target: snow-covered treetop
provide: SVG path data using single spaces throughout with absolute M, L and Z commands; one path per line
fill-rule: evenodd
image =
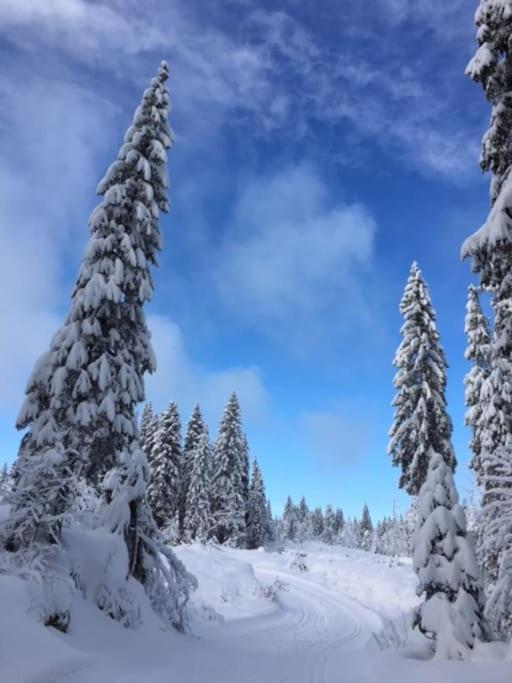
M 492 172 L 490 196 L 493 208 L 487 220 L 481 228 L 464 242 L 462 249 L 462 258 L 473 257 L 473 270 L 480 272 L 485 268 L 487 256 L 496 246 L 505 245 L 511 243 L 509 210 L 512 198 L 510 171 L 512 164 L 512 62 L 510 37 L 512 32 L 512 0 L 482 0 L 475 16 L 478 47 L 476 53 L 467 66 L 466 74 L 476 82 L 480 83 L 492 108 L 490 126 L 483 138 L 480 164 L 483 170 Z M 482 273 L 482 285 L 488 285 L 492 277 L 490 273 Z
M 17 421 L 18 428 L 32 427 L 25 443 L 50 446 L 56 441 L 58 431 L 64 429 L 58 438 L 65 448 L 78 450 L 87 461 L 88 475 L 97 483 L 120 454 L 138 446 L 135 406 L 144 399 L 143 374 L 155 370 L 155 361 L 142 306 L 152 297 L 153 287 L 149 266 L 156 262 L 156 252 L 160 248 L 159 211 L 168 210 L 166 157 L 173 138 L 168 124 L 169 98 L 165 85 L 169 73 L 163 64 L 143 96 L 116 160 L 110 167 L 97 188 L 102 200 L 89 218 L 90 237 L 72 295 L 72 305 L 64 326 L 54 335 L 48 353 L 37 363 L 28 384 L 26 398 Z
M 491 342 L 488 322 L 481 308 L 479 296 L 479 290 L 471 284 L 468 289 L 468 295 L 466 307 L 465 328 L 465 332 L 467 336 L 467 347 L 465 353 L 466 360 L 473 361 L 475 364 L 488 366 L 490 355 Z
M 413 262 L 399 307 L 404 320 L 401 330 L 402 340 L 395 354 L 394 362 L 397 372 L 393 380 L 397 391 L 393 404 L 395 408 L 394 421 L 390 431 L 390 442 L 387 450 L 393 456 L 393 465 L 401 467 L 400 485 L 412 495 L 416 495 L 425 479 L 428 466 L 428 454 L 431 447 L 442 455 L 450 466 L 455 467 L 455 458 L 451 442 L 452 424 L 446 410 L 446 361 L 436 326 L 436 321 L 427 286 L 418 265 Z
M 491 90 L 496 87 L 494 69 L 502 61 L 504 56 L 508 54 L 510 33 L 512 26 L 512 0 L 481 0 L 480 4 L 475 13 L 475 23 L 477 27 L 477 37 L 478 47 L 475 54 L 466 67 L 466 74 L 476 81 L 483 83 L 485 88 Z

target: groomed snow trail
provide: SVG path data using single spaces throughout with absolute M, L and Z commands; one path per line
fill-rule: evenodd
M 211 578 L 205 594 L 219 598 L 230 587 L 235 586 L 233 595 L 226 602 L 226 619 L 222 622 L 193 621 L 195 637 L 155 630 L 128 631 L 99 615 L 94 608 L 78 617 L 76 627 L 70 635 L 74 656 L 39 668 L 37 675 L 20 678 L 20 683 L 324 683 L 348 683 L 370 680 L 349 675 L 365 658 L 365 645 L 381 622 L 376 615 L 342 594 L 342 587 L 330 585 L 327 574 L 300 571 L 290 567 L 291 554 L 223 550 L 201 555 L 197 568 L 203 577 L 203 585 Z M 257 589 L 274 584 L 277 579 L 287 588 L 278 592 L 278 603 L 263 599 Z M 56 639 L 69 640 L 57 633 Z
M 322 584 L 321 577 L 273 566 L 273 562 L 264 555 L 254 557 L 253 568 L 257 579 L 264 585 L 272 585 L 277 578 L 288 587 L 279 593 L 279 606 L 275 611 L 258 616 L 232 620 L 205 630 L 201 638 L 207 653 L 204 672 L 209 671 L 212 679 L 229 683 L 333 683 L 343 681 L 348 658 L 355 657 L 381 622 L 376 616 L 339 592 Z M 225 662 L 229 659 L 229 673 L 216 668 L 219 658 Z M 192 681 L 208 681 L 200 675 Z

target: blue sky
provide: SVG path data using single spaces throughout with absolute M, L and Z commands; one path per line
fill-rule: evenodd
M 488 182 L 478 168 L 479 143 L 489 116 L 481 91 L 463 76 L 474 46 L 473 3 L 466 0 L 356 0 L 312 2 L 171 0 L 88 2 L 80 0 L 4 0 L 0 4 L 0 283 L 3 293 L 0 309 L 0 460 L 13 460 L 20 436 L 12 428 L 31 366 L 66 313 L 70 290 L 87 237 L 87 218 L 96 201 L 95 186 L 116 153 L 142 91 L 164 57 L 171 66 L 172 123 L 177 140 L 169 155 L 172 211 L 162 222 L 165 244 L 156 278 L 156 295 L 148 313 L 160 370 L 147 382 L 148 396 L 160 409 L 170 398 L 178 401 L 184 420 L 199 400 L 213 431 L 231 389 L 239 392 L 253 454 L 259 458 L 273 506 L 279 511 L 287 494 L 305 495 L 313 505 L 340 504 L 348 515 L 359 514 L 365 500 L 375 517 L 388 513 L 395 498 L 405 510 L 408 498 L 396 489 L 397 475 L 385 454 L 393 394 L 391 361 L 400 336 L 398 304 L 412 259 L 417 259 L 428 281 L 450 367 L 448 401 L 455 428 L 454 443 L 460 463 L 457 478 L 463 496 L 471 485 L 463 404 L 465 290 L 472 278 L 469 265 L 459 262 L 460 243 L 484 221 L 488 203 Z

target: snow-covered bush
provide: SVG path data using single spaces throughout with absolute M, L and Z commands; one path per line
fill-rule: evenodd
M 301 572 L 301 573 L 309 571 L 309 567 L 306 560 L 307 556 L 306 552 L 302 552 L 298 551 L 300 552 L 295 553 L 292 559 L 289 564 L 289 567 L 294 570 Z

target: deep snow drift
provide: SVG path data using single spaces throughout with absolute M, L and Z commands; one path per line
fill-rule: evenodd
M 283 553 L 182 545 L 176 552 L 200 582 L 190 605 L 191 636 L 165 631 L 149 608 L 143 614 L 144 626 L 130 632 L 81 600 L 74 604 L 72 629 L 67 636 L 38 624 L 31 613 L 31 599 L 22 580 L 0 575 L 0 679 L 8 683 L 164 683 L 336 683 L 411 683 L 511 683 L 512 661 L 503 660 L 505 647 L 496 644 L 479 648 L 471 662 L 423 661 L 414 656 L 417 646 L 413 637 L 399 655 L 394 647 L 381 651 L 374 635 L 393 619 L 400 640 L 404 639 L 404 615 L 417 601 L 415 594 L 416 578 L 407 559 L 392 567 L 387 557 L 312 542 L 300 549 L 288 547 Z

